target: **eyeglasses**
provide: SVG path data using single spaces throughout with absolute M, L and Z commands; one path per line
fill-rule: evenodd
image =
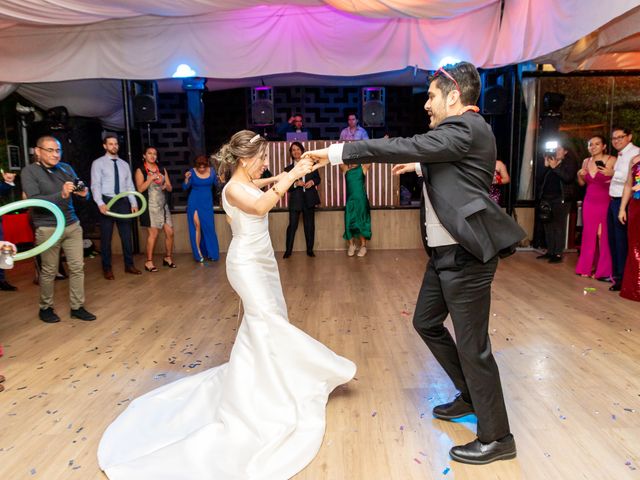
M 612 140 L 617 141 L 617 140 L 621 140 L 628 136 L 627 134 L 623 134 L 625 135 L 620 135 L 612 137 Z
M 50 154 L 55 153 L 59 154 L 63 151 L 61 149 L 47 148 L 39 147 L 39 146 L 35 148 L 37 148 L 41 150 L 43 150 Z
M 454 82 L 456 89 L 461 94 L 461 90 L 458 83 L 452 75 L 445 71 L 443 67 L 440 67 L 433 76 L 434 79 L 440 75 L 441 74 L 445 76 L 447 78 Z

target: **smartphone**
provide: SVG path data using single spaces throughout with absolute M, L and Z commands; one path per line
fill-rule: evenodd
M 604 168 L 605 166 L 605 165 L 604 161 L 600 160 L 596 160 L 595 163 L 595 165 L 599 168 Z

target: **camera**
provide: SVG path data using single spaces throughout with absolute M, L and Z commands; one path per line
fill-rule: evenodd
M 85 184 L 82 180 L 76 177 L 73 181 L 74 187 L 73 192 L 82 191 L 86 189 L 86 185 Z
M 544 147 L 544 155 L 547 156 L 555 156 L 557 148 L 558 148 L 558 141 L 552 140 L 553 141 L 549 141 L 545 142 Z

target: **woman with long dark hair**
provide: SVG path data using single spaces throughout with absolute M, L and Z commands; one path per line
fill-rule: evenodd
M 165 235 L 165 254 L 163 258 L 163 265 L 172 268 L 176 268 L 173 258 L 174 232 L 172 219 L 167 196 L 173 189 L 167 170 L 160 168 L 157 161 L 158 153 L 156 147 L 148 146 L 143 153 L 143 165 L 135 171 L 136 189 L 147 198 L 148 208 L 140 217 L 140 224 L 148 229 L 148 234 L 146 244 L 146 259 L 144 267 L 147 272 L 157 272 L 158 270 L 153 261 L 153 254 L 156 242 L 160 232 L 163 231 Z

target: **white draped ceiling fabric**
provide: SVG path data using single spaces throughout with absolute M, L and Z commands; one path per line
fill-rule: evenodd
M 80 0 L 1 0 L 0 5 L 0 82 L 22 84 L 17 91 L 40 105 L 65 87 L 71 115 L 98 114 L 103 121 L 112 122 L 116 104 L 96 109 L 89 100 L 71 101 L 83 94 L 82 83 L 66 83 L 70 80 L 103 79 L 169 79 L 179 63 L 188 63 L 200 76 L 222 81 L 291 74 L 321 75 L 329 85 L 332 77 L 346 77 L 405 71 L 408 66 L 427 70 L 436 69 L 444 56 L 464 59 L 485 68 L 538 59 L 549 60 L 564 69 L 598 66 L 640 68 L 637 28 L 640 0 L 504 0 L 504 11 L 501 0 L 324 0 L 261 0 L 103 0 L 97 3 Z M 106 98 L 119 102 L 118 86 L 106 89 Z

